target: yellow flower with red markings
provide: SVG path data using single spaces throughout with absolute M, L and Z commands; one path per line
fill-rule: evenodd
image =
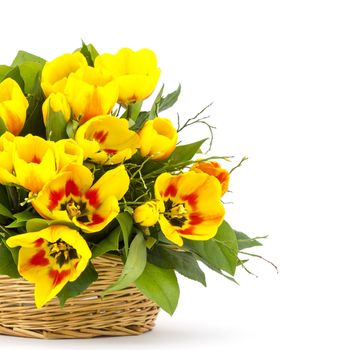
M 215 177 L 216 178 L 217 178 L 221 185 L 222 191 L 222 196 L 226 193 L 228 189 L 230 176 L 229 172 L 225 169 L 221 168 L 221 167 L 219 163 L 214 161 L 209 161 L 211 162 L 198 162 L 194 164 L 190 169 L 196 172 L 202 172 Z
M 34 294 L 36 307 L 40 308 L 57 295 L 68 282 L 75 281 L 85 269 L 91 257 L 91 252 L 86 242 L 77 231 L 62 225 L 54 225 L 40 231 L 21 234 L 8 238 L 6 242 L 10 248 L 20 246 L 18 258 L 18 272 L 27 280 L 35 284 L 35 290 Z
M 225 211 L 224 207 L 220 200 L 221 196 L 221 187 L 219 181 L 214 177 L 206 174 L 190 171 L 186 173 L 178 175 L 172 175 L 168 173 L 161 174 L 157 179 L 154 186 L 155 196 L 159 202 L 160 212 L 159 223 L 164 234 L 169 240 L 180 246 L 184 245 L 182 237 L 192 240 L 207 240 L 215 236 L 218 228 L 222 222 L 224 217 Z
M 14 146 L 13 142 L 15 138 L 15 136 L 9 132 L 5 132 L 4 134 L 0 136 L 0 184 L 12 184 L 10 183 L 16 184 L 18 179 L 14 176 L 13 157 L 13 152 Z
M 130 181 L 124 166 L 122 165 L 108 171 L 93 184 L 94 179 L 91 172 L 87 167 L 77 164 L 71 164 L 66 167 L 55 177 L 47 183 L 39 194 L 32 201 L 32 205 L 41 216 L 47 219 L 60 220 L 73 223 L 87 233 L 96 232 L 101 230 L 116 217 L 119 212 L 118 200 L 120 200 L 128 190 Z
M 154 225 L 158 222 L 159 216 L 159 210 L 158 205 L 156 201 L 149 201 L 139 206 L 134 210 L 133 215 L 134 221 L 142 226 L 149 227 L 153 226 Z
M 55 142 L 55 153 L 57 169 L 59 171 L 67 165 L 72 164 L 83 164 L 84 155 L 83 153 L 83 149 L 79 146 L 75 140 L 71 139 L 63 139 Z
M 112 76 L 108 72 L 88 66 L 84 66 L 74 73 L 69 76 L 67 82 L 65 89 L 65 94 L 72 109 L 74 118 L 82 124 L 91 118 L 100 115 L 109 114 L 116 103 L 118 98 L 118 84 Z
M 7 78 L 0 83 L 0 122 L 2 122 L 8 131 L 17 136 L 22 130 L 24 126 L 26 119 L 26 112 L 29 105 L 27 100 L 20 87 L 16 81 L 10 78 Z
M 68 122 L 70 120 L 71 114 L 71 109 L 68 103 L 67 99 L 64 94 L 63 94 L 59 92 L 58 93 L 54 93 L 50 94 L 44 102 L 42 106 L 43 120 L 46 127 L 47 123 L 49 117 L 51 113 L 57 114 L 58 113 L 62 113 L 63 118 Z
M 54 143 L 50 141 L 47 141 L 40 137 L 29 134 L 24 137 L 16 137 L 14 140 L 15 149 L 14 150 L 13 160 L 14 168 L 18 184 L 34 193 L 38 193 L 48 181 L 56 175 L 56 161 L 55 156 Z
M 95 66 L 106 70 L 112 74 L 119 84 L 119 95 L 118 102 L 124 105 L 135 102 L 144 100 L 151 95 L 155 88 L 159 79 L 160 73 L 160 69 L 158 68 L 156 55 L 150 49 L 142 49 L 136 52 L 128 48 L 124 48 L 114 55 L 107 53 L 96 57 L 95 62 Z
M 136 132 L 129 130 L 127 119 L 122 119 L 111 116 L 99 116 L 91 119 L 78 128 L 75 138 L 78 144 L 83 148 L 85 159 L 88 159 L 95 163 L 108 165 L 117 164 L 131 158 L 132 156 L 140 146 L 140 138 Z
M 147 121 L 139 133 L 141 142 L 141 147 L 140 152 L 143 157 L 150 157 L 155 160 L 162 160 L 168 158 L 175 148 L 178 136 L 177 132 L 173 125 L 169 119 L 157 117 L 153 120 Z
M 64 92 L 68 76 L 72 73 L 78 70 L 80 67 L 88 65 L 86 60 L 84 56 L 79 52 L 68 54 L 64 54 L 60 56 L 49 62 L 46 62 L 42 71 L 41 82 L 41 86 L 43 90 L 46 97 L 53 93 L 60 92 Z

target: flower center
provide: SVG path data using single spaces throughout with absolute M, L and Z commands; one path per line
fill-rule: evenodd
M 70 200 L 67 204 L 66 202 L 66 210 L 70 219 L 71 219 L 74 217 L 79 217 L 81 214 L 81 209 L 80 205 L 75 202 L 74 200 Z
M 169 199 L 165 202 L 165 210 L 164 214 L 165 218 L 169 221 L 171 225 L 176 226 L 182 227 L 185 223 L 187 220 L 187 212 L 188 214 L 186 207 L 184 203 L 175 203 Z
M 70 260 L 78 258 L 78 256 L 76 250 L 71 246 L 62 240 L 60 239 L 55 242 L 51 243 L 51 242 L 48 243 L 49 253 L 49 255 L 55 259 L 57 264 L 61 267 L 65 264 L 69 262 Z

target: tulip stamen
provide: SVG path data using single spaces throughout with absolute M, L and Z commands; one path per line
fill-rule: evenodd
M 163 213 L 165 217 L 171 224 L 171 225 L 176 226 L 182 227 L 188 219 L 187 217 L 187 213 L 188 213 L 186 208 L 185 203 L 178 203 L 174 204 L 169 198 L 165 203 L 165 212 Z
M 67 264 L 69 261 L 78 257 L 76 250 L 68 244 L 60 239 L 55 242 L 51 243 L 52 242 L 48 243 L 49 253 L 50 257 L 54 258 L 55 259 L 57 264 L 61 267 L 65 264 Z
M 79 217 L 81 214 L 80 205 L 75 202 L 76 201 L 70 200 L 66 205 L 66 210 L 71 220 L 74 217 Z

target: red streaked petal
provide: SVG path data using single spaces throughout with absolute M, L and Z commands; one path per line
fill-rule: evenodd
M 39 247 L 44 243 L 44 239 L 42 238 L 38 238 L 38 239 L 34 241 L 35 247 Z
M 51 211 L 56 208 L 59 203 L 62 199 L 64 195 L 64 189 L 63 189 L 56 191 L 52 191 L 50 192 L 50 196 L 49 201 L 50 199 L 50 204 L 48 205 L 48 209 Z
M 85 195 L 85 196 L 89 203 L 92 207 L 96 208 L 100 205 L 98 196 L 98 192 L 95 188 L 95 190 L 89 190 Z
M 185 201 L 191 206 L 192 210 L 196 210 L 195 209 L 197 205 L 198 195 L 195 193 L 190 193 L 192 194 L 184 195 L 180 198 L 184 201 Z
M 197 225 L 201 224 L 204 220 L 201 216 L 202 215 L 192 213 L 191 215 L 190 213 L 189 219 L 190 217 L 190 221 L 189 224 L 192 225 Z
M 49 265 L 49 261 L 45 256 L 46 253 L 45 250 L 41 250 L 35 254 L 30 260 L 29 263 L 34 266 L 45 266 Z
M 66 184 L 65 188 L 65 192 L 66 196 L 69 196 L 71 194 L 75 196 L 80 196 L 80 192 L 78 187 L 76 183 L 71 179 L 69 179 Z
M 106 139 L 108 135 L 108 131 L 107 131 L 99 130 L 101 131 L 96 131 L 93 136 L 93 139 L 100 143 L 103 143 Z
M 194 228 L 193 227 L 189 227 L 185 229 L 181 229 L 177 230 L 178 233 L 184 235 L 192 235 L 194 230 Z
M 53 286 L 55 287 L 61 283 L 66 277 L 70 275 L 71 271 L 72 270 L 69 269 L 60 271 L 56 270 L 51 270 L 49 274 L 49 275 L 53 280 Z
M 172 196 L 170 197 L 175 197 L 177 193 L 177 188 L 172 184 L 170 184 L 167 188 L 164 194 L 165 197 Z
M 94 214 L 92 215 L 92 219 L 91 221 L 87 226 L 97 225 L 101 223 L 106 220 L 103 217 L 98 214 Z

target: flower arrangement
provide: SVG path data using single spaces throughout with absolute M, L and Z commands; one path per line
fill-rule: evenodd
M 175 271 L 206 286 L 205 277 L 198 261 L 232 280 L 238 265 L 244 266 L 246 260 L 239 257 L 244 249 L 260 245 L 259 241 L 233 229 L 224 219 L 226 210 L 221 198 L 228 189 L 230 175 L 245 159 L 229 171 L 221 167 L 217 161 L 226 157 L 200 155 L 204 139 L 188 144 L 179 144 L 181 130 L 199 122 L 206 123 L 201 113 L 177 128 L 162 113 L 176 103 L 181 89 L 164 96 L 162 86 L 149 111 L 142 109 L 142 102 L 153 94 L 161 74 L 155 54 L 147 49 L 135 51 L 125 48 L 114 54 L 98 54 L 94 46 L 84 44 L 73 53 L 64 54 L 49 62 L 29 53 L 19 51 L 11 66 L 0 65 L 0 273 L 15 278 L 22 277 L 35 285 L 34 299 L 37 307 L 41 308 L 53 298 L 58 296 L 62 308 L 68 298 L 72 298 L 81 293 L 98 278 L 93 259 L 107 253 L 120 256 L 125 263 L 121 276 L 105 290 L 104 295 L 124 288 L 134 283 L 141 292 L 172 315 L 178 303 L 179 289 Z

